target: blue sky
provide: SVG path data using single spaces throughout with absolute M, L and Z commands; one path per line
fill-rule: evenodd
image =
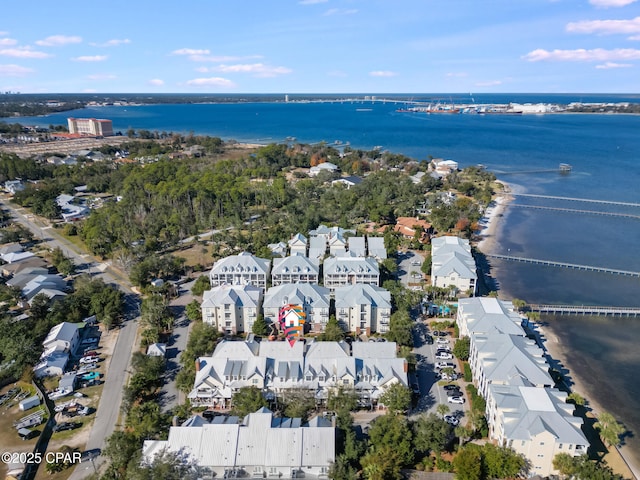
M 539 92 L 639 93 L 640 89 L 640 0 L 136 0 L 101 2 L 4 2 L 0 17 L 0 91 L 19 91 L 24 93 L 123 92 L 246 93 L 328 93 Z

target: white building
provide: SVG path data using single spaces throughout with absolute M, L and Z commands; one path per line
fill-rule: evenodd
M 306 324 L 311 331 L 318 332 L 322 332 L 329 318 L 330 300 L 330 293 L 329 289 L 321 286 L 303 283 L 297 284 L 284 284 L 272 287 L 268 289 L 265 295 L 263 305 L 264 316 L 267 323 L 277 324 L 280 308 L 289 304 L 301 306 L 306 316 Z
M 368 236 L 367 239 L 368 251 L 368 255 L 375 258 L 379 261 L 383 260 L 387 258 L 387 252 L 384 243 L 384 237 L 376 237 Z
M 43 346 L 45 350 L 53 350 L 61 352 L 72 353 L 74 352 L 79 342 L 79 336 L 78 323 L 62 322 L 52 328 L 43 342 Z
M 323 272 L 324 286 L 333 290 L 339 286 L 353 285 L 358 283 L 367 284 L 378 286 L 380 274 L 377 262 L 371 257 L 364 258 L 360 257 L 330 257 L 325 260 L 323 267 Z
M 499 445 L 513 448 L 518 453 L 523 454 L 530 463 L 530 473 L 545 477 L 558 473 L 553 467 L 553 458 L 561 452 L 574 456 L 579 456 L 587 453 L 589 443 L 581 429 L 583 423 L 580 417 L 573 416 L 574 405 L 566 402 L 567 394 L 556 389 L 509 385 L 490 385 L 487 399 L 487 418 L 490 428 L 490 438 L 495 439 Z
M 240 423 L 236 417 L 214 417 L 212 423 L 208 423 L 201 417 L 193 417 L 179 427 L 171 427 L 167 441 L 148 440 L 143 443 L 143 458 L 150 463 L 156 455 L 166 451 L 183 455 L 185 461 L 196 464 L 203 478 L 266 478 L 328 478 L 329 467 L 335 460 L 335 446 L 336 432 L 330 421 L 318 416 L 305 424 L 298 418 L 275 417 L 270 410 L 263 408 L 246 416 Z
M 468 240 L 452 236 L 445 236 L 432 239 L 432 272 L 431 277 L 433 286 L 444 288 L 454 286 L 459 290 L 463 292 L 470 291 L 473 296 L 477 288 L 477 277 L 475 260 L 473 258 Z
M 275 258 L 273 262 L 273 267 L 271 274 L 272 285 L 276 286 L 289 283 L 310 283 L 315 284 L 319 283 L 319 269 L 318 265 L 300 253 L 294 253 L 290 257 L 280 258 Z
M 309 170 L 309 176 L 314 177 L 318 175 L 319 173 L 324 172 L 335 173 L 339 171 L 339 167 L 331 162 L 325 162 L 315 166 L 311 167 Z
M 218 286 L 223 284 L 236 285 L 252 285 L 258 287 L 266 288 L 270 270 L 270 260 L 257 257 L 247 252 L 242 253 L 224 258 L 215 262 L 209 274 L 210 282 L 212 287 Z
M 219 331 L 226 334 L 235 334 L 247 331 L 251 332 L 253 325 L 258 315 L 262 298 L 262 288 L 251 285 L 219 285 L 203 293 L 203 301 L 201 307 L 203 322 L 213 325 Z
M 288 242 L 288 245 L 292 256 L 297 253 L 302 254 L 300 255 L 307 256 L 308 241 L 306 237 L 300 233 L 296 233 Z
M 472 333 L 489 333 L 496 332 L 506 334 L 524 336 L 525 332 L 521 326 L 523 319 L 515 310 L 512 303 L 489 297 L 479 297 L 475 298 L 460 299 L 458 302 L 458 308 L 456 320 L 461 336 L 468 336 Z
M 77 134 L 85 136 L 114 136 L 112 121 L 111 120 L 90 118 L 68 118 L 68 126 L 70 134 Z
M 407 386 L 407 366 L 405 360 L 396 356 L 396 344 L 392 342 L 360 342 L 354 343 L 350 354 L 348 345 L 343 342 L 310 342 L 298 341 L 291 346 L 287 341 L 263 341 L 258 344 L 254 341 L 240 342 L 219 342 L 212 357 L 200 357 L 197 361 L 197 371 L 193 390 L 188 395 L 193 405 L 227 407 L 235 391 L 245 386 L 254 386 L 262 390 L 266 398 L 273 399 L 277 396 L 286 396 L 287 391 L 293 389 L 309 389 L 320 405 L 328 398 L 329 392 L 339 387 L 354 388 L 362 404 L 370 406 L 375 405 L 380 397 L 389 386 L 398 383 Z
M 359 236 L 347 238 L 348 250 L 351 256 L 362 257 L 366 257 L 367 255 L 365 237 Z
M 391 299 L 390 292 L 383 288 L 366 284 L 357 284 L 348 286 L 336 287 L 334 291 L 336 317 L 340 325 L 349 331 L 354 332 L 358 335 L 362 333 L 369 335 L 374 332 L 385 333 L 389 331 L 391 311 Z

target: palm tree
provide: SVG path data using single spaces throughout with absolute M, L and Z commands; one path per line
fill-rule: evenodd
M 437 413 L 442 417 L 444 417 L 450 410 L 449 406 L 445 404 L 439 404 L 436 409 Z

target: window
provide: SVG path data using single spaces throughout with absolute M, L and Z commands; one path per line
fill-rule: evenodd
M 312 375 L 307 375 L 305 379 L 307 380 L 305 381 L 312 381 Z
M 349 380 L 347 379 L 343 379 L 343 385 L 349 385 Z
M 563 448 L 563 444 L 562 443 L 558 445 L 558 449 L 562 449 Z
M 255 385 L 258 384 L 259 380 L 257 378 L 253 378 L 255 379 L 252 379 L 252 383 Z

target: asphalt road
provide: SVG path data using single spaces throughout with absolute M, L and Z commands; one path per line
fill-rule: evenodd
M 397 278 L 404 286 L 408 286 L 409 283 L 419 283 L 424 277 L 421 271 L 421 266 L 424 258 L 410 250 L 398 254 L 398 263 Z
M 414 340 L 414 352 L 417 360 L 416 373 L 420 391 L 420 397 L 416 408 L 413 409 L 412 416 L 427 413 L 433 413 L 437 414 L 437 408 L 439 404 L 446 404 L 450 409 L 449 413 L 454 414 L 461 418 L 464 416 L 467 403 L 465 398 L 465 404 L 461 405 L 448 403 L 446 392 L 442 386 L 438 385 L 438 380 L 436 376 L 435 362 L 436 362 L 435 356 L 438 346 L 434 338 L 434 342 L 431 346 L 424 341 L 425 336 L 428 332 L 427 326 L 418 320 L 413 330 Z M 451 349 L 455 340 L 447 336 Z M 460 380 L 452 383 L 459 384 L 463 392 L 465 392 Z M 458 362 L 454 359 L 446 361 L 456 364 Z M 459 374 L 459 368 L 455 369 Z
M 127 278 L 119 272 L 96 262 L 93 257 L 62 237 L 43 219 L 30 214 L 27 210 L 13 205 L 4 198 L 0 202 L 0 207 L 10 211 L 15 220 L 30 230 L 36 239 L 44 241 L 51 249 L 59 247 L 65 255 L 73 261 L 79 272 L 85 271 L 94 277 L 101 278 L 105 283 L 117 285 L 125 294 L 125 318 L 119 330 L 116 343 L 105 378 L 105 383 L 92 428 L 85 450 L 98 449 L 103 450 L 107 439 L 119 424 L 119 420 L 123 389 L 127 378 L 133 346 L 136 337 L 140 302 L 139 297 L 133 293 Z M 68 480 L 80 480 L 91 474 L 104 460 L 98 456 L 93 462 L 84 462 L 75 469 Z

